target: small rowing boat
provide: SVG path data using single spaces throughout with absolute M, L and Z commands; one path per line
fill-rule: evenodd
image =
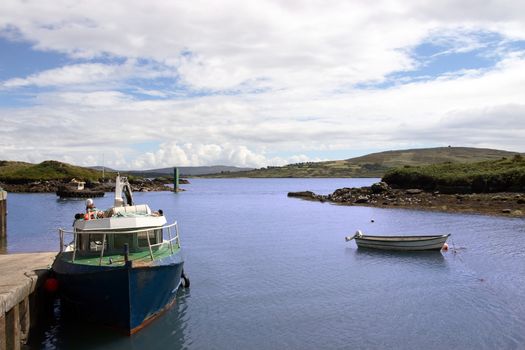
M 359 229 L 354 236 L 348 236 L 344 238 L 347 242 L 355 239 L 358 248 L 364 248 L 401 251 L 417 251 L 440 250 L 444 247 L 450 234 L 434 235 L 404 236 L 386 236 L 364 235 Z

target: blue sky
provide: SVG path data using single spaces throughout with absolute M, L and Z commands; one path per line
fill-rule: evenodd
M 222 164 L 254 167 L 333 159 L 344 159 L 382 150 L 453 145 L 496 148 L 524 152 L 525 70 L 525 5 L 513 1 L 481 7 L 447 2 L 422 6 L 419 1 L 389 2 L 366 5 L 360 2 L 330 3 L 315 1 L 305 4 L 275 1 L 245 2 L 227 0 L 218 7 L 206 1 L 191 3 L 154 1 L 148 5 L 116 0 L 109 11 L 101 11 L 104 2 L 77 3 L 67 0 L 62 4 L 6 0 L 0 10 L 0 86 L 0 158 L 36 162 L 51 158 L 81 165 L 99 164 L 102 152 L 109 167 L 142 169 L 176 165 L 189 166 Z

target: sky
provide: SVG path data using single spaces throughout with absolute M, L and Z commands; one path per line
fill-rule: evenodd
M 0 159 L 36 163 L 51 159 L 83 166 L 103 165 L 117 169 L 149 169 L 176 166 L 229 165 L 247 167 L 262 167 L 309 161 L 344 159 L 384 150 L 452 146 L 480 147 L 525 152 L 525 2 L 521 0 L 403 1 L 266 0 L 174 1 L 156 0 L 75 1 L 1 0 L 0 5 Z

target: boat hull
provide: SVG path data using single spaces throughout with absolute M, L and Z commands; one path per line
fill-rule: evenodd
M 61 198 L 87 198 L 102 197 L 106 194 L 105 193 L 104 191 L 82 190 L 72 189 L 67 189 L 61 188 L 56 191 L 56 195 L 60 197 Z
M 441 250 L 449 236 L 450 235 L 422 236 L 375 236 L 363 235 L 360 237 L 355 237 L 356 243 L 359 249 L 360 248 L 402 251 L 422 251 Z
M 127 334 L 133 334 L 154 319 L 175 302 L 176 294 L 180 284 L 183 267 L 183 262 L 179 253 L 144 266 L 127 266 L 113 267 L 81 265 L 72 263 L 58 257 L 53 265 L 53 270 L 59 282 L 60 295 L 66 307 L 71 309 L 87 320 L 118 329 Z

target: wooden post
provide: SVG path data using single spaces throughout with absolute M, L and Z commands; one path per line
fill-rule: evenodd
M 0 187 L 0 239 L 6 237 L 7 231 L 7 223 L 6 219 L 7 211 L 7 192 L 3 191 Z
M 20 350 L 21 346 L 20 327 L 20 323 L 19 306 L 17 303 L 11 310 L 7 312 L 6 317 L 6 340 L 7 346 L 5 347 L 9 350 L 13 349 L 16 350 Z
M 0 312 L 0 350 L 6 350 L 7 345 L 6 326 L 6 318 L 4 313 L 2 312 Z
M 26 296 L 19 304 L 19 308 L 20 330 L 20 339 L 23 344 L 27 343 L 29 336 L 30 327 L 31 323 L 30 316 L 30 309 L 29 296 Z
M 174 192 L 179 192 L 179 169 L 176 167 L 174 167 Z

